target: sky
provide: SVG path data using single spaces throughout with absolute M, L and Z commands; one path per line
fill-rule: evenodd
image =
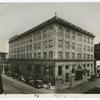
M 100 42 L 99 37 L 100 39 L 100 3 L 96 3 L 92 2 L 88 3 L 70 3 L 66 2 L 68 3 L 0 3 L 0 51 L 3 52 L 8 52 L 9 50 L 9 46 L 8 42 L 11 37 L 17 34 L 20 34 L 34 27 L 51 18 L 55 16 L 55 12 L 57 12 L 57 16 L 82 28 L 92 33 L 96 36 L 95 39 L 94 43 L 98 43 Z

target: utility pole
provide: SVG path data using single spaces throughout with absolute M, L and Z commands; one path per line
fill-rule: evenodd
M 0 94 L 3 94 L 3 85 L 2 74 L 1 76 L 3 69 L 3 65 L 1 65 L 0 68 Z

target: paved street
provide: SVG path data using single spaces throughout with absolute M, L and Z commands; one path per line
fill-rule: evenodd
M 69 93 L 73 94 L 86 93 L 100 93 L 100 78 L 99 78 L 95 81 L 87 81 L 77 86 L 70 88 L 69 88 L 62 90 L 57 91 L 50 89 L 43 88 L 41 89 L 37 89 L 28 85 L 18 81 L 10 77 L 8 77 L 4 75 L 3 78 L 3 84 L 4 92 L 8 94 L 35 94 L 33 93 L 41 94 L 56 93 L 60 93 L 71 94 Z
M 48 93 L 54 93 L 54 90 L 50 90 L 42 88 L 43 89 L 37 89 L 32 87 L 28 85 L 23 83 L 11 78 L 12 77 L 8 77 L 4 75 L 3 78 L 3 83 L 4 93 L 11 94 L 15 94 L 13 93 L 18 94 L 28 94 L 41 93 L 39 94 L 43 93 L 47 94 Z

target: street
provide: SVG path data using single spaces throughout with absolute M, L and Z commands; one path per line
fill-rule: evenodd
M 7 94 L 45 94 L 52 93 L 52 94 L 56 93 L 60 93 L 63 94 L 61 93 L 68 94 L 78 94 L 82 93 L 83 94 L 87 94 L 91 93 L 93 94 L 98 93 L 99 95 L 100 91 L 100 78 L 96 78 L 98 79 L 94 81 L 88 81 L 84 83 L 78 85 L 74 87 L 69 88 L 62 90 L 58 90 L 60 91 L 56 90 L 48 89 L 44 88 L 38 89 L 33 87 L 21 82 L 14 79 L 10 77 L 7 77 L 5 74 L 3 77 L 3 85 L 4 93 Z
M 54 93 L 54 91 L 53 90 L 49 90 L 44 88 L 38 89 L 33 87 L 21 82 L 14 79 L 10 77 L 8 77 L 4 75 L 3 78 L 3 85 L 4 93 L 7 94 L 37 94 L 35 93 L 39 94 L 43 94 L 42 93 L 46 94 L 50 93 Z

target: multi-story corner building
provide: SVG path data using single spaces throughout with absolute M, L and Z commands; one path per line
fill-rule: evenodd
M 12 62 L 11 63 L 15 62 L 20 63 L 16 67 L 20 66 L 19 69 L 21 70 L 20 73 L 28 73 L 28 75 L 33 75 L 33 78 L 36 74 L 37 76 L 35 77 L 40 78 L 40 77 L 43 79 L 48 76 L 50 81 L 55 83 L 57 87 L 57 85 L 61 84 L 62 87 L 63 85 L 66 87 L 72 85 L 76 82 L 76 83 L 84 79 L 85 79 L 92 74 L 94 74 L 94 36 L 93 34 L 66 21 L 56 16 L 47 21 L 25 32 L 20 35 L 17 35 L 9 39 L 9 58 L 13 60 L 8 60 Z M 27 62 L 28 64 L 28 65 L 26 64 Z M 22 63 L 22 67 L 21 65 Z

